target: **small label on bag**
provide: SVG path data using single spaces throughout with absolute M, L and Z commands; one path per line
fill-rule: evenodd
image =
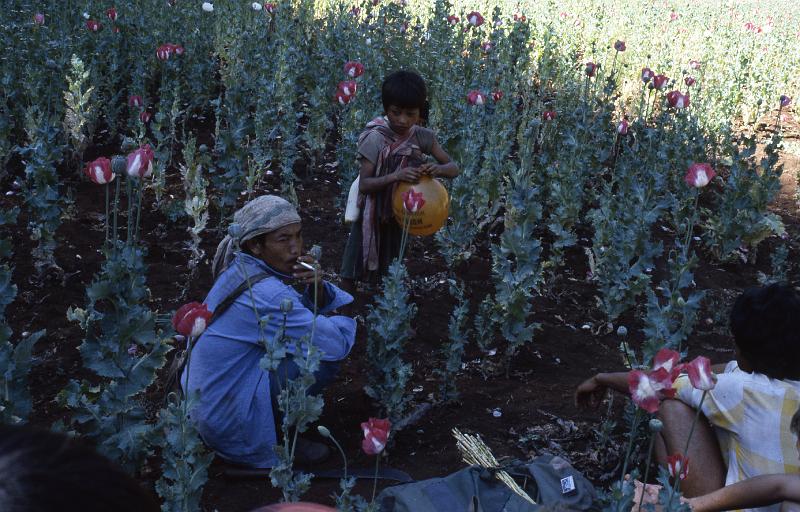
M 567 494 L 575 490 L 576 488 L 573 476 L 568 476 L 560 480 L 562 494 Z

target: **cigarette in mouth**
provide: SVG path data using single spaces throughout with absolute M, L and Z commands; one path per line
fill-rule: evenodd
M 316 271 L 317 269 L 313 266 L 305 262 L 301 262 L 303 261 L 297 263 L 300 263 L 298 264 L 308 269 L 309 270 L 317 272 Z

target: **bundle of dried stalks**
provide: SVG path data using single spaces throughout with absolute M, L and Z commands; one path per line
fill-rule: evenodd
M 483 441 L 477 436 L 462 433 L 456 427 L 451 431 L 457 442 L 457 447 L 461 453 L 463 459 L 467 464 L 480 466 L 484 468 L 492 470 L 496 477 L 507 486 L 515 493 L 530 503 L 536 505 L 536 503 L 514 480 L 507 472 L 501 470 L 497 470 L 499 464 L 497 460 Z

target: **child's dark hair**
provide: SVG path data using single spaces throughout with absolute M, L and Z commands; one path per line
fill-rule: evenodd
M 800 439 L 800 409 L 799 407 L 791 419 L 790 426 L 790 431 L 796 436 Z
M 381 94 L 384 110 L 388 110 L 393 105 L 402 108 L 419 108 L 421 118 L 426 120 L 428 115 L 427 88 L 424 81 L 420 75 L 412 71 L 400 70 L 386 76 L 382 84 Z
M 797 326 L 800 319 L 800 295 L 796 288 L 786 283 L 775 283 L 770 285 L 746 290 L 737 299 L 730 313 L 730 326 L 737 347 L 754 371 L 776 379 L 800 380 L 800 331 Z
M 155 498 L 112 462 L 67 436 L 27 426 L 0 425 L 0 510 L 7 512 L 49 512 L 55 510 L 79 510 L 85 512 L 158 512 L 160 508 Z

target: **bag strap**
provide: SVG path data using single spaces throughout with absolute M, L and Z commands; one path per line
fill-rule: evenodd
M 224 299 L 220 302 L 214 310 L 206 326 L 210 325 L 229 308 L 243 292 L 255 284 L 266 278 L 275 275 L 271 272 L 263 271 L 248 277 Z

